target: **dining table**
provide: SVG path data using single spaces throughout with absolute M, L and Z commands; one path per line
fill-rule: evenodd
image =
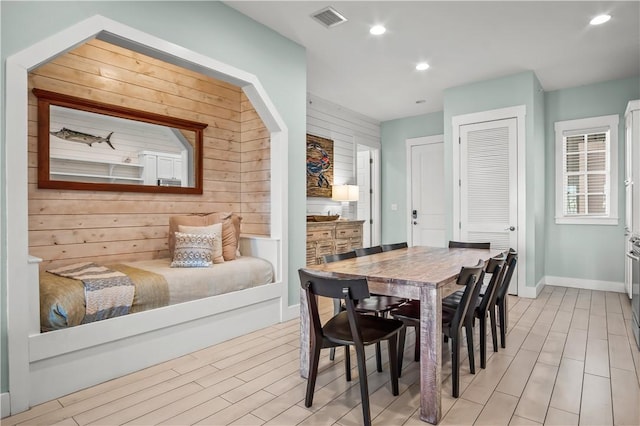
M 460 288 L 455 282 L 462 266 L 475 266 L 479 260 L 486 261 L 502 252 L 492 249 L 446 248 L 419 246 L 405 248 L 323 264 L 309 266 L 305 268 L 320 275 L 332 278 L 367 278 L 370 293 L 401 297 L 420 301 L 420 419 L 432 424 L 438 424 L 442 416 L 441 403 L 442 379 L 441 375 L 442 357 L 442 298 Z M 305 292 L 301 292 L 300 372 L 302 377 L 308 377 L 310 349 L 310 326 Z

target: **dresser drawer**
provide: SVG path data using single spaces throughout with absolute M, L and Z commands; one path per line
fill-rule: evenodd
M 331 225 L 321 226 L 307 227 L 307 242 L 311 241 L 330 240 L 334 239 L 335 235 L 334 234 L 334 227 Z
M 337 227 L 336 230 L 336 239 L 350 238 L 354 238 L 361 237 L 361 229 L 362 228 L 358 227 L 348 226 L 350 227 Z

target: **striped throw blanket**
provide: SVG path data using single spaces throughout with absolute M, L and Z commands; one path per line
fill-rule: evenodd
M 129 277 L 125 274 L 93 263 L 86 262 L 66 266 L 46 271 L 53 274 L 82 281 L 84 285 L 86 312 L 82 324 L 128 314 L 133 301 L 135 288 Z

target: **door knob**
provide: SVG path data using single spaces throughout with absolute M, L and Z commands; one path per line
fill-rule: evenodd
M 515 231 L 516 228 L 514 226 L 510 226 L 504 229 L 510 231 Z
M 418 224 L 417 221 L 413 221 L 413 225 L 417 225 Z

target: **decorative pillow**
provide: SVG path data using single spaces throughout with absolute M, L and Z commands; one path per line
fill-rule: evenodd
M 224 261 L 223 255 L 222 236 L 222 223 L 212 225 L 200 227 L 192 226 L 178 225 L 178 231 L 183 233 L 194 234 L 205 234 L 212 235 L 214 239 L 212 258 L 213 263 L 223 263 Z
M 175 232 L 179 231 L 179 225 L 200 227 L 210 225 L 215 222 L 208 222 L 205 215 L 194 214 L 192 215 L 170 216 L 169 220 L 169 224 L 168 245 L 170 258 L 174 256 L 175 240 Z
M 192 234 L 177 232 L 175 234 L 175 246 L 173 260 L 170 267 L 208 267 L 212 265 L 212 260 L 214 241 L 214 236 L 207 234 Z

